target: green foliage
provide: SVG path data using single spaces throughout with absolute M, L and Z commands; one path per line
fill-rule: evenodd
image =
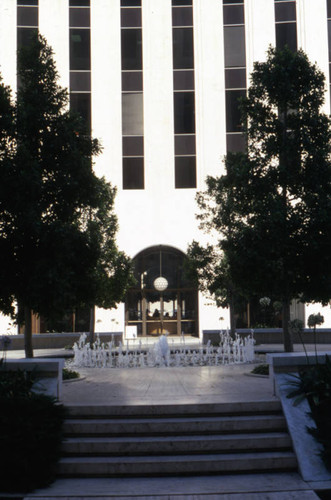
M 313 328 L 315 332 L 316 329 L 316 326 L 320 325 L 324 323 L 324 317 L 319 313 L 315 313 L 317 314 L 313 314 L 309 315 L 307 322 L 309 328 Z
M 51 320 L 59 318 L 65 311 L 86 305 L 91 307 L 96 304 L 111 308 L 123 298 L 131 272 L 130 261 L 126 255 L 118 250 L 115 241 L 117 221 L 113 211 L 116 191 L 104 178 L 98 178 L 93 171 L 93 158 L 101 152 L 101 147 L 97 139 L 91 138 L 87 125 L 80 116 L 68 110 L 68 91 L 58 86 L 58 75 L 53 58 L 52 50 L 42 36 L 34 34 L 29 45 L 20 50 L 18 56 L 18 73 L 20 82 L 15 105 L 10 104 L 10 90 L 0 82 L 0 251 L 2 258 L 0 273 L 1 288 L 0 295 L 0 308 L 3 312 L 12 314 L 18 322 L 22 322 L 22 317 L 14 311 L 13 304 L 16 299 L 21 311 L 25 311 L 26 323 L 31 310 Z
M 254 369 L 250 372 L 253 374 L 264 375 L 269 375 L 269 365 L 267 364 L 260 364 L 253 368 Z
M 64 408 L 60 405 L 55 404 L 53 400 L 41 395 L 36 395 L 30 398 L 0 398 L 0 448 L 1 492 L 25 492 L 49 485 L 55 478 L 56 464 L 60 456 L 62 423 L 64 418 Z
M 225 160 L 225 174 L 219 177 L 207 177 L 207 191 L 198 194 L 197 199 L 200 210 L 199 218 L 204 229 L 216 237 L 212 255 L 216 258 L 208 266 L 215 269 L 214 275 L 204 275 L 210 289 L 215 288 L 214 281 L 226 302 L 230 302 L 231 293 L 239 293 L 245 297 L 256 296 L 269 296 L 282 303 L 286 350 L 293 350 L 288 330 L 290 300 L 316 301 L 327 302 L 331 295 L 331 208 L 330 117 L 320 112 L 325 90 L 324 76 L 300 49 L 296 54 L 286 48 L 282 50 L 270 48 L 265 62 L 255 63 L 247 98 L 242 101 L 243 118 L 242 123 L 246 138 L 247 150 L 241 153 L 229 153 Z M 219 273 L 218 268 L 224 269 L 221 262 L 226 262 L 226 274 Z
M 80 378 L 80 374 L 76 371 L 72 370 L 68 368 L 63 368 L 62 372 L 63 380 L 68 380 Z
M 48 486 L 55 478 L 56 464 L 60 456 L 62 433 L 62 425 L 65 414 L 64 407 L 56 402 L 53 398 L 45 395 L 35 394 L 32 390 L 32 386 L 38 379 L 36 372 L 16 371 L 8 371 L 2 370 L 0 374 L 0 448 L 1 492 L 26 492 L 36 488 Z
M 287 398 L 294 398 L 294 405 L 299 404 L 303 399 L 307 399 L 310 405 L 311 410 L 311 414 L 315 422 L 317 428 L 309 428 L 309 432 L 324 446 L 321 455 L 327 467 L 331 470 L 331 361 L 328 355 L 325 355 L 325 363 L 318 363 L 308 366 L 301 370 L 296 378 L 292 383 L 296 388 L 288 394 Z
M 6 364 L 0 364 L 1 371 L 0 372 L 0 399 L 2 400 L 6 399 L 23 398 L 33 398 L 32 386 L 38 379 L 36 371 L 24 371 L 20 370 L 14 371 L 6 371 L 5 368 Z

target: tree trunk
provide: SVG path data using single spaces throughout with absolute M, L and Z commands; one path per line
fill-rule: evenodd
M 289 327 L 290 319 L 290 300 L 286 299 L 284 299 L 282 303 L 282 307 L 283 329 L 283 336 L 284 348 L 285 352 L 293 352 L 293 341 L 291 332 Z
M 231 335 L 233 338 L 235 337 L 236 327 L 235 308 L 234 305 L 234 296 L 232 292 L 230 292 L 229 310 L 230 312 L 230 331 Z
M 28 358 L 33 358 L 32 336 L 32 327 L 31 310 L 28 306 L 24 306 L 24 337 L 25 357 Z
M 90 316 L 89 335 L 89 339 L 90 345 L 91 347 L 94 341 L 95 327 L 95 306 L 94 306 L 90 308 Z

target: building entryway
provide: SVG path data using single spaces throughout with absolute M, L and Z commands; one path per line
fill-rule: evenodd
M 186 275 L 184 266 L 185 260 L 185 254 L 171 247 L 161 245 L 159 246 L 151 247 L 141 252 L 133 259 L 136 282 L 135 286 L 130 289 L 126 297 L 125 312 L 126 338 L 138 337 L 157 336 L 165 333 L 172 335 L 185 335 L 198 336 L 198 292 L 196 287 Z

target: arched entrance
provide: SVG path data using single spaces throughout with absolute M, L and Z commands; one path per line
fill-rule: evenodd
M 137 336 L 156 336 L 166 333 L 173 335 L 179 335 L 184 334 L 198 336 L 198 294 L 197 289 L 191 281 L 185 276 L 184 267 L 185 255 L 178 250 L 171 247 L 159 245 L 161 246 L 151 247 L 141 252 L 133 259 L 136 284 L 127 294 L 125 306 L 125 321 L 127 331 L 133 329 Z

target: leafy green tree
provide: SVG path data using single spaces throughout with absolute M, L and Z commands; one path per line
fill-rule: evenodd
M 18 321 L 24 319 L 26 356 L 32 358 L 31 311 L 49 318 L 59 317 L 65 311 L 84 305 L 93 305 L 100 302 L 103 291 L 99 283 L 102 275 L 104 282 L 111 273 L 116 274 L 117 259 L 122 258 L 128 266 L 128 258 L 118 253 L 114 239 L 116 228 L 116 219 L 113 213 L 115 191 L 103 178 L 99 178 L 93 173 L 92 158 L 101 152 L 100 142 L 90 136 L 82 119 L 68 110 L 68 93 L 57 84 L 58 76 L 50 47 L 42 36 L 35 35 L 28 46 L 21 49 L 18 55 L 18 73 L 20 85 L 18 90 L 13 123 L 14 133 L 12 139 L 8 133 L 7 145 L 3 144 L 2 153 L 9 158 L 8 162 L 1 160 L 1 210 L 0 217 L 2 228 L 0 243 L 6 264 L 1 270 L 1 282 L 7 285 L 2 291 L 2 310 L 7 313 L 9 305 L 13 314 L 13 299 L 17 300 L 19 312 L 24 311 L 24 318 L 16 314 Z M 9 98 L 8 91 L 3 89 L 4 105 Z M 113 303 L 122 298 L 113 290 Z
M 286 351 L 293 351 L 292 338 L 288 327 L 290 319 L 290 304 L 293 299 L 310 302 L 327 302 L 331 296 L 331 176 L 330 153 L 330 118 L 320 111 L 324 99 L 325 83 L 324 75 L 308 59 L 302 50 L 294 53 L 287 48 L 280 50 L 269 48 L 266 62 L 255 62 L 247 97 L 242 104 L 244 129 L 247 141 L 247 149 L 245 153 L 228 154 L 225 160 L 225 174 L 219 177 L 207 179 L 207 191 L 198 196 L 202 222 L 208 231 L 215 230 L 220 238 L 216 245 L 227 264 L 232 283 L 245 295 L 271 296 L 282 302 L 284 345 Z

